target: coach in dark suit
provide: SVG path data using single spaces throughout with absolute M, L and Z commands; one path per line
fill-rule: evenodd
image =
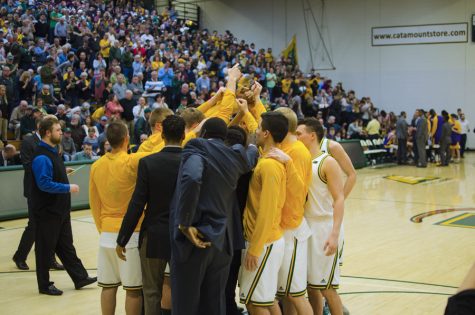
M 417 162 L 416 166 L 425 168 L 427 165 L 426 147 L 429 136 L 428 125 L 424 110 L 420 109 L 417 112 L 418 117 L 416 120 L 416 125 L 415 144 L 417 148 Z
M 139 163 L 136 186 L 118 235 L 117 246 L 118 255 L 122 260 L 125 247 L 139 222 L 146 205 L 145 216 L 141 226 L 139 241 L 143 288 L 145 315 L 157 314 L 171 314 L 170 310 L 161 310 L 162 287 L 164 280 L 164 273 L 166 265 L 170 258 L 170 242 L 169 225 L 170 203 L 173 196 L 180 164 L 182 151 L 181 144 L 185 135 L 185 123 L 182 117 L 173 115 L 167 117 L 162 124 L 162 136 L 165 142 L 165 147 L 159 152 L 141 159 Z
M 188 142 L 183 151 L 183 155 L 170 217 L 172 244 L 171 269 L 173 315 L 192 315 L 196 314 L 225 315 L 226 311 L 224 294 L 234 247 L 234 238 L 238 235 L 232 218 L 236 200 L 235 191 L 239 177 L 248 172 L 249 168 L 244 148 L 239 145 L 228 148 L 224 142 L 227 132 L 226 122 L 219 118 L 209 118 L 202 127 L 202 138 L 194 139 Z
M 22 141 L 20 151 L 21 162 L 23 166 L 24 172 L 23 184 L 24 190 L 24 196 L 27 200 L 28 214 L 29 219 L 26 227 L 22 235 L 18 248 L 13 257 L 13 260 L 19 270 L 29 270 L 29 267 L 26 262 L 27 257 L 34 243 L 36 223 L 31 211 L 30 187 L 33 179 L 31 167 L 32 157 L 36 148 L 41 140 L 41 138 L 37 130 L 39 123 L 42 119 L 37 119 L 36 124 L 36 130 L 31 134 L 26 136 Z M 54 269 L 60 270 L 65 269 L 55 259 L 53 254 L 51 266 Z

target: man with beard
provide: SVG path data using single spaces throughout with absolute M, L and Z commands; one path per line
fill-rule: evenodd
M 39 123 L 39 133 L 42 139 L 35 151 L 32 161 L 32 171 L 34 180 L 31 186 L 30 195 L 32 207 L 32 212 L 35 217 L 37 225 L 35 241 L 36 269 L 39 293 L 50 295 L 62 295 L 62 291 L 55 287 L 49 278 L 49 268 L 51 264 L 51 258 L 55 251 L 63 263 L 64 267 L 75 284 L 75 288 L 79 289 L 95 282 L 98 278 L 90 278 L 81 261 L 77 256 L 73 243 L 70 212 L 71 206 L 70 193 L 79 193 L 79 185 L 69 184 L 65 166 L 56 148 L 60 142 L 62 133 L 60 124 L 55 116 L 47 116 Z

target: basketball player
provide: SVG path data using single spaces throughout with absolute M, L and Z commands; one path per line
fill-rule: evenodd
M 154 109 L 150 116 L 149 121 L 150 126 L 152 131 L 152 135 L 145 141 L 141 144 L 137 152 L 140 153 L 144 152 L 153 153 L 159 152 L 165 145 L 161 135 L 162 131 L 162 127 L 161 124 L 167 116 L 173 115 L 173 113 L 170 109 L 166 108 L 158 108 Z
M 320 122 L 312 117 L 302 121 L 297 128 L 297 136 L 309 150 L 313 159 L 312 168 L 312 180 L 309 188 L 308 199 L 305 208 L 305 216 L 313 234 L 309 239 L 308 268 L 308 292 L 310 301 L 315 314 L 322 314 L 322 307 L 319 292 L 323 294 L 329 306 L 332 315 L 343 315 L 343 307 L 341 300 L 336 291 L 339 285 L 340 270 L 339 259 L 339 251 L 341 250 L 343 237 L 342 228 L 344 205 L 344 190 L 340 172 L 340 168 L 336 160 L 327 153 L 322 152 L 319 144 L 324 134 L 324 129 Z
M 321 151 L 330 155 L 336 160 L 346 176 L 347 176 L 344 186 L 344 191 L 345 199 L 349 196 L 356 182 L 356 172 L 354 168 L 350 158 L 341 145 L 337 142 L 329 139 L 323 136 L 320 141 L 320 149 Z
M 243 255 L 240 278 L 240 302 L 245 304 L 249 312 L 254 315 L 267 314 L 280 314 L 280 310 L 273 307 L 277 290 L 278 274 L 284 255 L 285 243 L 281 226 L 282 209 L 285 201 L 287 176 L 297 176 L 292 160 L 288 156 L 285 165 L 267 155 L 279 150 L 275 147 L 284 140 L 288 131 L 288 120 L 280 113 L 270 112 L 262 115 L 262 120 L 256 132 L 256 141 L 263 151 L 263 156 L 258 162 L 251 179 L 243 221 L 245 236 L 247 243 Z
M 116 254 L 116 242 L 118 234 L 136 183 L 139 159 L 152 153 L 145 153 L 127 154 L 129 139 L 127 126 L 119 121 L 110 123 L 106 132 L 107 139 L 113 150 L 102 157 L 92 165 L 89 184 L 89 196 L 91 211 L 97 228 L 100 234 L 100 243 L 98 255 L 98 285 L 102 287 L 101 302 L 102 314 L 107 315 L 115 313 L 117 289 L 121 284 L 126 291 L 125 307 L 127 314 L 140 314 L 142 307 L 142 281 L 141 266 L 138 245 L 141 220 L 137 225 L 132 236 L 126 245 L 126 261 L 119 259 Z
M 297 171 L 297 176 L 293 178 L 287 178 L 287 184 L 286 198 L 282 212 L 281 227 L 284 231 L 285 247 L 285 253 L 283 262 L 279 272 L 278 289 L 277 295 L 283 298 L 284 314 L 292 314 L 294 308 L 297 314 L 313 315 L 311 306 L 305 296 L 307 285 L 307 239 L 311 236 L 311 232 L 304 218 L 304 207 L 308 189 L 312 175 L 312 160 L 309 151 L 302 142 L 299 142 L 295 134 L 297 126 L 297 116 L 294 111 L 289 108 L 282 107 L 275 110 L 285 116 L 288 122 L 289 130 L 285 138 L 281 144 L 281 148 L 286 154 L 290 156 Z

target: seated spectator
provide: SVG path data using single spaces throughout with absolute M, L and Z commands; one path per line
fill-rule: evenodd
M 32 133 L 32 132 L 36 130 L 36 119 L 42 116 L 42 114 L 40 110 L 30 105 L 27 108 L 25 116 L 22 117 L 20 121 L 20 130 L 21 140 L 25 136 Z
M 93 128 L 95 131 L 96 137 L 99 137 L 100 134 L 98 128 L 93 124 L 93 120 L 92 120 L 91 116 L 87 116 L 84 120 L 84 124 L 82 126 L 86 134 L 88 133 L 89 128 Z
M 349 139 L 362 139 L 363 137 L 363 130 L 362 121 L 360 118 L 356 118 L 353 122 L 352 121 L 348 127 L 347 135 L 348 134 Z
M 82 146 L 83 150 L 75 154 L 73 158 L 74 161 L 85 161 L 97 159 L 97 155 L 94 153 L 92 144 L 88 143 L 84 143 Z
M 71 130 L 69 127 L 65 127 L 63 135 L 61 139 L 61 144 L 63 151 L 63 159 L 66 161 L 71 161 L 73 156 L 76 154 L 76 146 L 71 136 Z
M 66 110 L 66 106 L 63 104 L 61 104 L 57 106 L 57 111 L 55 115 L 57 117 L 59 121 L 64 121 L 68 127 L 70 124 L 70 119 L 67 115 Z
M 98 156 L 102 156 L 109 152 L 111 152 L 112 148 L 110 144 L 107 140 L 103 140 L 105 141 L 101 141 L 99 147 L 100 147 L 99 151 Z
M 14 145 L 8 144 L 1 150 L 0 159 L 0 167 L 10 166 L 17 165 L 22 165 L 20 157 L 16 150 L 17 149 L 13 146 Z
M 105 131 L 108 120 L 108 117 L 104 115 L 100 119 L 95 125 L 99 133 L 99 135 L 102 135 L 104 132 Z
M 83 144 L 88 144 L 92 145 L 92 148 L 95 153 L 98 151 L 99 147 L 98 138 L 96 135 L 96 130 L 94 127 L 90 127 L 88 130 L 87 135 L 84 139 Z

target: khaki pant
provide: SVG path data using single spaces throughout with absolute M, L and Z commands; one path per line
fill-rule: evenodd
M 164 274 L 167 262 L 166 260 L 154 258 L 146 258 L 147 238 L 145 235 L 140 248 L 140 255 L 142 274 L 143 291 L 145 315 L 153 315 L 161 313 L 161 308 L 162 290 L 164 279 Z
M 3 118 L 0 118 L 0 139 L 4 141 L 8 140 L 7 139 L 8 125 L 8 120 Z

